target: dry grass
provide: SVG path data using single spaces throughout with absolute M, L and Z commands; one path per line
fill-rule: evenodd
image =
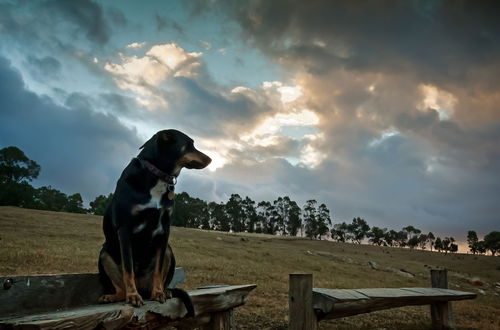
M 500 329 L 500 298 L 492 283 L 500 281 L 500 258 L 466 255 L 447 255 L 422 251 L 336 243 L 303 239 L 280 238 L 264 235 L 239 234 L 239 235 L 173 227 L 171 241 L 179 265 L 186 269 L 188 280 L 186 288 L 212 284 L 244 284 L 255 283 L 259 286 L 251 295 L 246 305 L 237 311 L 238 326 L 242 329 L 287 329 L 288 274 L 294 272 L 305 272 L 314 273 L 314 287 L 344 288 L 429 286 L 429 268 L 443 268 L 450 269 L 450 287 L 454 289 L 477 292 L 477 288 L 469 285 L 466 278 L 476 276 L 486 282 L 485 295 L 480 294 L 477 300 L 454 303 L 457 326 L 461 328 L 490 329 Z M 28 210 L 10 207 L 0 207 L 0 275 L 83 272 L 95 272 L 98 252 L 103 240 L 100 217 L 85 215 Z M 430 327 L 430 315 L 428 306 L 393 309 L 320 323 L 320 329 L 425 329 Z M 403 269 L 417 276 L 410 278 L 380 270 L 372 270 L 366 265 L 369 260 L 376 262 L 382 270 L 388 267 Z

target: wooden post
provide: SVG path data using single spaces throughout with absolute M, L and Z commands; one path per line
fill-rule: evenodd
M 432 325 L 433 329 L 454 329 L 454 322 L 453 318 L 451 302 L 441 302 L 439 303 L 431 304 L 431 309 Z M 433 288 L 437 288 L 448 289 L 447 270 L 431 270 L 431 283 Z
M 289 330 L 317 330 L 317 319 L 313 309 L 312 293 L 313 285 L 313 278 L 312 274 L 289 274 Z
M 211 313 L 210 320 L 209 324 L 205 325 L 202 329 L 211 330 L 235 330 L 234 316 L 233 309 L 232 309 L 221 312 Z

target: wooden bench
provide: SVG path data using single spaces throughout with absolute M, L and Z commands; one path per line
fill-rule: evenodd
M 312 287 L 312 274 L 290 274 L 289 309 L 289 330 L 302 329 L 313 330 L 317 328 L 317 321 L 332 319 L 398 307 L 420 305 L 431 305 L 432 324 L 434 329 L 453 329 L 454 325 L 451 305 L 451 301 L 477 298 L 477 294 L 448 289 L 447 276 L 446 270 L 431 270 L 432 288 L 382 288 L 360 289 L 324 289 Z
M 143 306 L 136 308 L 124 303 L 105 304 L 101 305 L 95 304 L 103 289 L 96 274 L 63 274 L 59 275 L 49 275 L 0 277 L 0 283 L 4 284 L 0 291 L 0 329 L 107 329 L 132 328 L 151 329 L 170 326 L 180 329 L 190 329 L 194 327 L 203 327 L 203 329 L 234 329 L 234 323 L 232 309 L 244 304 L 247 296 L 257 286 L 253 284 L 233 286 L 210 286 L 188 291 L 195 309 L 195 316 L 188 318 L 184 317 L 187 312 L 183 303 L 177 298 L 170 299 L 163 303 L 146 300 Z M 182 268 L 177 268 L 173 279 L 169 286 L 172 288 L 185 282 L 185 274 Z

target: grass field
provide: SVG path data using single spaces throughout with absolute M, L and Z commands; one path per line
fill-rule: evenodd
M 445 268 L 449 270 L 450 288 L 473 292 L 483 291 L 476 300 L 456 302 L 453 307 L 458 328 L 471 329 L 500 329 L 500 258 L 459 254 L 448 255 L 424 251 L 338 243 L 304 239 L 280 238 L 266 235 L 232 234 L 181 228 L 172 228 L 171 241 L 178 265 L 185 268 L 187 273 L 187 289 L 213 284 L 246 284 L 255 283 L 259 286 L 250 296 L 247 304 L 237 310 L 236 317 L 239 329 L 287 329 L 288 274 L 294 272 L 314 273 L 314 287 L 343 288 L 430 286 L 429 268 Z M 103 241 L 101 230 L 101 217 L 95 216 L 22 209 L 11 207 L 0 207 L 0 275 L 43 274 L 51 273 L 96 272 L 98 252 Z M 393 309 L 320 323 L 320 329 L 430 329 L 429 306 Z M 416 275 L 411 278 L 387 271 L 387 267 L 404 270 Z M 485 284 L 481 287 L 472 286 L 468 280 L 476 276 Z M 378 263 L 378 270 L 371 269 L 368 265 L 368 260 Z

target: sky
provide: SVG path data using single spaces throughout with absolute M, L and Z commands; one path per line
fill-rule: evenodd
M 287 195 L 303 206 L 309 198 L 328 205 L 334 224 L 362 216 L 370 225 L 399 230 L 408 225 L 443 236 L 464 240 L 468 230 L 476 230 L 480 237 L 500 227 L 500 3 L 495 1 L 303 1 L 299 0 L 251 1 L 54 1 L 0 0 L 0 148 L 15 145 L 41 165 L 41 173 L 34 186 L 49 185 L 66 193 L 81 193 L 86 202 L 113 191 L 122 170 L 139 152 L 138 148 L 159 129 L 178 128 L 193 138 L 197 147 L 214 159 L 208 170 L 183 170 L 177 189 L 208 201 L 226 201 L 233 192 L 260 201 Z

